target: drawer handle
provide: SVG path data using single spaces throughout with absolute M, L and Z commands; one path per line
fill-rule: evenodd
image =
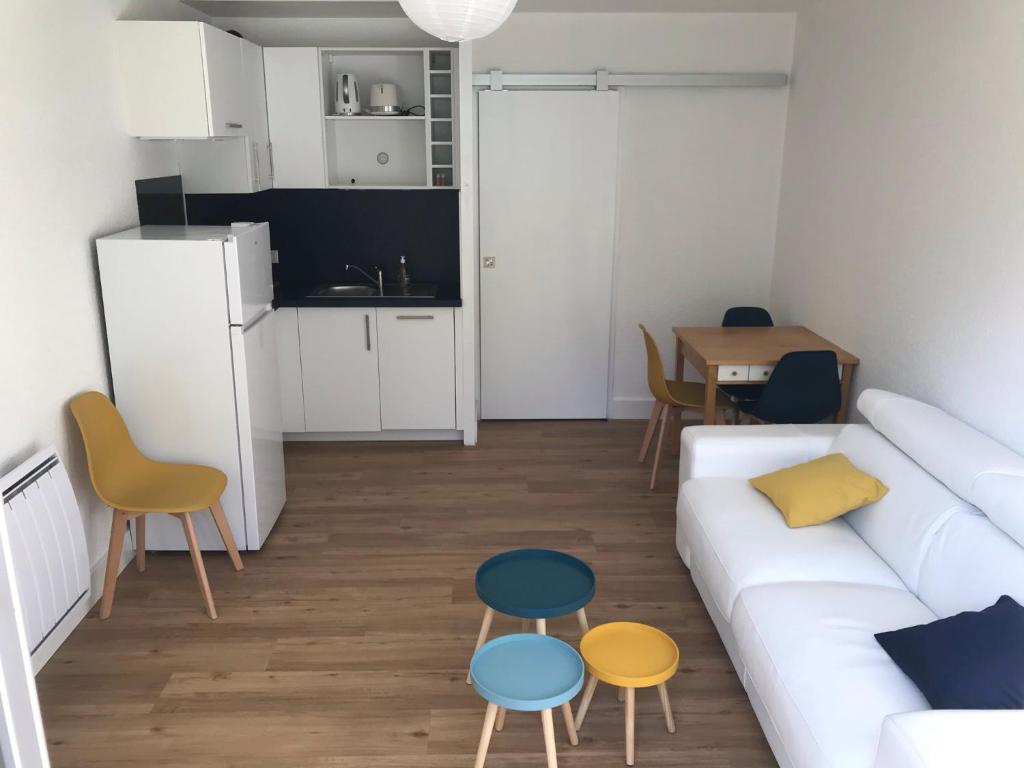
M 736 377 L 738 374 L 738 372 L 734 370 L 730 374 L 731 376 Z
M 370 321 L 370 318 L 368 314 L 364 315 L 365 327 L 366 347 L 366 351 L 371 351 Z
M 242 123 L 234 122 L 226 122 L 225 125 L 228 128 L 236 129 L 240 129 L 244 126 Z
M 435 316 L 431 315 L 398 315 L 396 319 L 399 320 L 433 320 Z

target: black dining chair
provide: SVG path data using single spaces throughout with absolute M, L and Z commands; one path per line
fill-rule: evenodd
M 726 310 L 721 323 L 722 327 L 770 327 L 774 326 L 772 317 L 766 309 L 759 307 L 732 307 Z M 762 393 L 764 385 L 758 384 L 746 385 L 734 384 L 719 385 L 719 389 L 735 401 L 750 401 L 758 399 Z
M 759 307 L 731 307 L 725 313 L 721 325 L 723 327 L 770 327 L 774 325 L 772 317 L 766 309 Z
M 737 406 L 743 411 L 764 422 L 779 424 L 807 424 L 819 422 L 836 414 L 841 404 L 841 391 L 837 356 L 833 350 L 818 351 L 799 351 L 785 354 L 775 367 L 759 398 L 754 401 L 741 401 Z

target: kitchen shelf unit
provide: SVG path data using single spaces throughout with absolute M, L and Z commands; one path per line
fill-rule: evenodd
M 457 188 L 459 183 L 456 146 L 457 95 L 453 86 L 456 80 L 457 50 L 432 48 L 320 48 L 320 65 L 324 147 L 327 187 L 342 189 L 406 189 Z M 368 110 L 371 85 L 378 83 L 394 83 L 398 89 L 399 106 L 404 110 L 421 107 L 423 115 L 340 115 L 335 113 L 334 90 L 337 76 L 343 72 L 354 75 L 359 87 L 361 109 Z

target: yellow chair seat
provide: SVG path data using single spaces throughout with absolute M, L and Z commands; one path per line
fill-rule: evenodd
M 705 403 L 705 384 L 698 382 L 666 380 L 666 386 L 675 406 L 702 409 Z M 727 396 L 716 389 L 716 408 L 727 409 L 735 407 L 732 402 Z
M 199 511 L 212 506 L 222 495 L 227 483 L 226 475 L 218 469 L 200 465 L 164 463 L 152 461 L 134 467 L 132 472 L 119 473 L 107 478 L 103 488 L 105 502 L 114 508 L 128 512 L 151 513 L 178 513 Z
M 589 673 L 605 683 L 625 688 L 641 688 L 659 685 L 672 677 L 678 669 L 679 653 L 677 645 L 667 634 L 651 626 L 630 622 L 616 622 L 599 626 L 589 631 L 581 640 L 580 651 Z

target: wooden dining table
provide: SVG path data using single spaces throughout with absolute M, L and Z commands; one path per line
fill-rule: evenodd
M 716 390 L 719 384 L 748 385 L 765 384 L 782 355 L 797 351 L 832 350 L 837 356 L 841 386 L 841 405 L 835 416 L 835 423 L 844 423 L 847 418 L 850 389 L 854 368 L 860 363 L 857 357 L 803 326 L 735 327 L 703 326 L 673 327 L 676 343 L 676 380 L 683 381 L 684 362 L 690 362 L 704 378 L 706 383 L 704 414 L 704 424 L 716 424 Z

